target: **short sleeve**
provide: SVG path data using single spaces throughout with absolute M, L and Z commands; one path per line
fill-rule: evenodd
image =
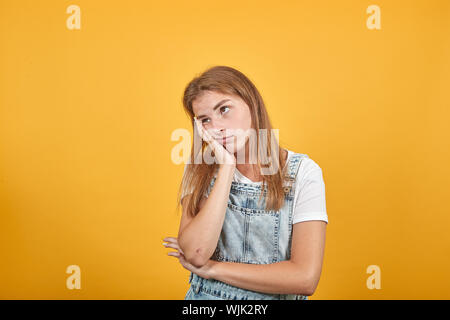
M 321 220 L 328 223 L 328 218 L 326 210 L 325 185 L 321 168 L 311 158 L 304 158 L 301 164 L 297 175 L 294 200 L 294 205 L 293 224 L 304 221 Z

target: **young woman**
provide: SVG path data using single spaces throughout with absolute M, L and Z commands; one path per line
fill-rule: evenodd
M 271 137 L 272 127 L 263 100 L 253 83 L 243 74 L 237 70 L 226 66 L 217 66 L 209 69 L 189 83 L 184 91 L 183 104 L 192 121 L 194 134 L 198 133 L 202 139 L 200 153 L 196 153 L 193 143 L 190 162 L 186 166 L 178 196 L 183 209 L 178 236 L 165 238 L 165 246 L 177 250 L 168 254 L 177 258 L 184 268 L 190 271 L 190 287 L 185 297 L 186 300 L 215 299 L 281 299 L 304 300 L 314 293 L 320 279 L 325 243 L 326 226 L 328 222 L 325 201 L 325 188 L 321 168 L 307 155 L 283 149 Z M 211 150 L 216 161 L 207 163 L 203 159 L 206 150 Z M 256 131 L 256 155 L 251 146 L 255 136 L 248 133 Z M 261 139 L 259 133 L 267 129 L 266 139 Z M 267 170 L 266 165 L 271 165 L 271 172 Z M 195 158 L 200 154 L 201 163 Z

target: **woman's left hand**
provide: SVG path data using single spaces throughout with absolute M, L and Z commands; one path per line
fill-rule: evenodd
M 194 266 L 185 259 L 183 251 L 179 247 L 178 243 L 177 238 L 173 237 L 167 237 L 162 240 L 167 241 L 167 243 L 162 244 L 167 248 L 172 248 L 178 251 L 172 251 L 168 253 L 169 256 L 173 256 L 179 259 L 179 261 L 184 268 L 194 273 L 203 278 L 207 279 L 214 278 L 214 266 L 217 262 L 213 260 L 209 260 L 206 264 L 199 268 Z

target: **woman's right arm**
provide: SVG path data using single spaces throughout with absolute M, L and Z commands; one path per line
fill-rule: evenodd
M 224 164 L 219 167 L 216 180 L 208 198 L 203 198 L 200 204 L 200 209 L 195 217 L 188 217 L 186 211 L 185 206 L 183 206 L 182 214 L 178 236 L 178 244 L 184 254 L 185 259 L 194 266 L 199 267 L 203 266 L 210 258 L 213 254 L 216 248 L 222 228 L 224 220 L 232 181 L 235 170 L 235 164 Z

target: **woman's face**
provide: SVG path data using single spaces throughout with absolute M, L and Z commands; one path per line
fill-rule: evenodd
M 203 91 L 203 93 L 195 99 L 192 103 L 194 114 L 203 125 L 204 129 L 208 131 L 210 135 L 226 148 L 230 153 L 234 154 L 243 148 L 248 140 L 249 130 L 252 126 L 252 121 L 249 107 L 239 96 L 220 93 L 215 91 Z M 226 137 L 232 137 L 225 140 L 222 139 Z

